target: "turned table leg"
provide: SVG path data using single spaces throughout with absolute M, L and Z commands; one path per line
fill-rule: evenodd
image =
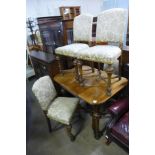
M 93 107 L 92 112 L 92 128 L 94 132 L 95 139 L 97 139 L 97 140 L 102 136 L 101 132 L 99 128 L 99 121 L 101 117 L 100 109 L 100 105 L 93 105 L 92 109 Z

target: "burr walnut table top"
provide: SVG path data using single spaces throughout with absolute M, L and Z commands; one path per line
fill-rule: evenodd
M 85 76 L 84 78 L 86 79 L 84 83 L 89 83 L 89 85 L 80 86 L 80 85 L 75 79 L 74 69 L 64 73 L 64 75 L 60 74 L 58 74 L 54 77 L 54 81 L 57 83 L 66 90 L 75 96 L 76 96 L 82 99 L 89 104 L 93 105 L 104 104 L 107 100 L 113 96 L 127 85 L 128 81 L 126 78 L 122 77 L 120 81 L 116 78 L 112 79 L 112 94 L 111 96 L 107 96 L 106 93 L 106 84 L 104 80 L 98 80 L 96 79 L 97 77 L 90 74 L 84 74 Z M 106 76 L 106 74 L 103 70 L 102 72 L 102 76 Z M 113 76 L 115 76 L 114 74 Z M 85 78 L 86 77 L 88 78 Z

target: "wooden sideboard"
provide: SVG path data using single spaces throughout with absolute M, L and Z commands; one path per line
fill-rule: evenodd
M 57 62 L 54 55 L 50 53 L 46 53 L 41 51 L 31 51 L 30 53 L 30 57 L 32 61 L 33 67 L 35 71 L 36 77 L 38 78 L 43 76 L 48 75 L 51 77 L 52 80 L 54 76 L 59 73 L 58 63 Z

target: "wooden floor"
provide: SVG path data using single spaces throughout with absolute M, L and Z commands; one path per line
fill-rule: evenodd
M 102 104 L 104 103 L 110 98 L 125 87 L 127 85 L 128 81 L 127 79 L 122 77 L 121 80 L 117 80 L 119 79 L 117 78 L 112 79 L 112 96 L 107 96 L 106 93 L 106 83 L 104 80 L 100 79 L 97 78 L 97 70 L 95 70 L 95 73 L 88 74 L 91 72 L 89 71 L 84 71 L 84 76 L 85 82 L 84 80 L 85 85 L 84 86 L 80 86 L 80 84 L 75 80 L 75 76 L 74 71 L 73 69 L 66 72 L 65 71 L 64 75 L 60 74 L 57 74 L 54 78 L 55 82 L 56 82 L 60 85 L 65 89 L 74 95 L 82 99 L 88 103 L 89 104 Z M 106 74 L 103 70 L 101 76 L 106 78 Z M 85 70 L 89 69 L 86 67 L 82 69 Z M 115 75 L 111 76 L 114 77 Z

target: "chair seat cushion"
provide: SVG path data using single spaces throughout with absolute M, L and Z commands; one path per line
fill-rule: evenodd
M 77 56 L 79 59 L 91 61 L 104 63 L 109 64 L 113 64 L 115 61 L 116 63 L 117 57 L 118 59 L 121 54 L 121 49 L 119 47 L 111 45 L 98 45 L 96 46 L 82 50 L 81 49 L 78 53 L 78 56 Z
M 55 99 L 50 106 L 48 110 L 47 116 L 51 119 L 52 119 L 61 123 L 69 125 L 74 112 L 78 104 L 79 100 L 78 98 L 72 97 L 59 97 Z
M 77 57 L 76 56 L 79 50 L 85 49 L 90 47 L 86 44 L 82 43 L 72 43 L 74 44 L 67 45 L 60 47 L 59 47 L 55 49 L 55 53 L 61 55 L 73 57 Z
M 114 137 L 115 137 L 122 142 L 123 142 L 128 145 L 129 143 L 129 113 L 127 113 L 129 112 L 125 113 L 121 119 L 113 126 L 111 131 Z

